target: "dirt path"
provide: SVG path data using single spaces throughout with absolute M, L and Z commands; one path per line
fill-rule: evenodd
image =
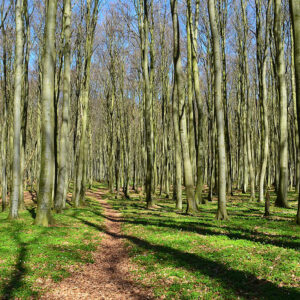
M 100 245 L 94 255 L 94 263 L 85 265 L 81 269 L 59 283 L 54 285 L 47 294 L 42 297 L 42 299 L 66 299 L 70 300 L 83 299 L 125 299 L 153 299 L 151 291 L 144 288 L 136 284 L 132 279 L 132 275 L 129 273 L 130 263 L 127 252 L 124 246 L 124 241 L 121 237 L 121 225 L 122 221 L 121 214 L 112 208 L 105 200 L 101 199 L 101 192 L 93 193 L 90 192 L 89 195 L 97 199 L 101 204 L 104 209 L 104 214 L 106 218 L 105 225 L 105 232 Z

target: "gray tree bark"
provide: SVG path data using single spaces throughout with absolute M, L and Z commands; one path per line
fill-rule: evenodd
M 296 86 L 297 111 L 298 123 L 299 125 L 300 123 L 300 2 L 297 0 L 290 0 L 290 4 L 292 20 L 293 27 L 294 43 L 294 64 L 295 68 Z M 297 224 L 300 225 L 300 194 L 298 197 L 298 207 L 296 219 Z M 300 130 L 298 130 L 299 138 L 300 140 Z
M 17 0 L 16 7 L 16 32 L 15 55 L 15 63 L 14 86 L 14 96 L 13 115 L 14 119 L 13 144 L 13 151 L 12 174 L 12 184 L 11 203 L 9 217 L 10 219 L 14 219 L 18 218 L 18 208 L 20 200 L 20 186 L 21 180 L 20 176 L 21 170 L 21 114 L 22 92 L 23 68 L 23 25 L 22 16 L 23 4 L 23 0 Z
M 217 23 L 215 11 L 215 0 L 208 0 L 208 5 L 210 24 L 212 36 L 213 44 L 214 73 L 214 83 L 215 105 L 217 128 L 218 154 L 218 209 L 217 213 L 216 218 L 220 220 L 224 220 L 228 218 L 226 207 L 226 151 L 225 146 L 224 123 L 224 116 L 222 96 L 222 73 L 221 66 L 222 66 L 220 50 L 220 39 L 219 32 L 217 27 Z
M 56 58 L 55 43 L 55 34 L 57 5 L 57 0 L 48 0 L 47 4 L 46 21 L 44 35 L 44 47 L 42 71 L 42 85 L 41 104 L 42 108 L 41 149 L 41 155 L 40 170 L 37 212 L 35 222 L 36 225 L 47 226 L 52 222 L 51 211 L 51 207 L 53 194 L 54 180 L 54 101 L 54 87 L 55 65 Z
M 175 82 L 177 86 L 177 92 L 179 111 L 179 120 L 180 134 L 182 154 L 183 159 L 184 175 L 186 192 L 187 202 L 187 206 L 186 213 L 192 213 L 197 210 L 197 208 L 194 196 L 194 181 L 191 162 L 190 155 L 188 137 L 187 133 L 186 108 L 185 98 L 184 91 L 184 76 L 182 68 L 181 60 L 180 41 L 180 32 L 178 16 L 177 11 L 177 0 L 170 0 L 172 14 L 173 26 L 173 44 L 174 76 Z
M 278 188 L 277 197 L 275 202 L 275 206 L 289 208 L 287 197 L 288 181 L 288 144 L 287 137 L 288 139 L 287 116 L 287 90 L 285 74 L 285 69 L 284 50 L 282 32 L 282 24 L 281 19 L 282 13 L 281 0 L 274 0 L 274 32 L 276 51 L 276 72 L 278 85 L 278 89 L 280 105 L 280 132 L 279 161 L 280 165 L 279 184 Z
M 68 141 L 69 119 L 70 88 L 70 46 L 71 30 L 70 26 L 71 10 L 71 0 L 64 0 L 64 47 L 63 51 L 64 59 L 63 89 L 63 97 L 62 120 L 60 138 L 60 147 L 58 163 L 58 174 L 56 191 L 55 208 L 56 212 L 61 212 L 63 207 L 65 186 L 67 182 L 67 178 L 68 172 L 67 173 L 68 150 Z

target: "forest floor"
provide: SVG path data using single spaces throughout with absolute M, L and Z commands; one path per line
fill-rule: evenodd
M 81 269 L 71 273 L 69 277 L 57 284 L 53 283 L 48 288 L 49 292 L 43 295 L 42 299 L 48 299 L 59 300 L 66 299 L 73 300 L 86 299 L 125 300 L 134 299 L 139 300 L 154 299 L 151 290 L 135 282 L 132 275 L 129 270 L 134 271 L 134 266 L 130 263 L 127 250 L 124 246 L 124 239 L 121 234 L 121 226 L 122 220 L 121 213 L 113 209 L 101 196 L 108 192 L 104 189 L 93 192 L 90 191 L 86 194 L 100 203 L 103 210 L 103 213 L 95 209 L 94 213 L 105 219 L 104 226 L 100 226 L 90 221 L 81 219 L 84 224 L 97 229 L 102 233 L 102 240 L 97 250 L 93 255 L 93 263 L 85 265 Z
M 224 222 L 215 220 L 217 203 L 216 199 L 201 207 L 201 211 L 191 216 L 175 210 L 174 202 L 163 195 L 156 197 L 156 206 L 150 210 L 145 208 L 145 202 L 141 196 L 131 191 L 131 199 L 127 199 L 110 194 L 103 184 L 95 184 L 86 197 L 87 206 L 80 208 L 74 208 L 68 203 L 68 209 L 59 215 L 55 214 L 55 226 L 43 228 L 33 225 L 36 204 L 33 196 L 26 192 L 26 210 L 21 212 L 19 220 L 12 222 L 7 220 L 7 213 L 0 213 L 0 299 L 149 299 L 153 298 L 166 299 L 300 299 L 300 229 L 295 223 L 296 205 L 296 193 L 289 193 L 292 209 L 274 208 L 275 193 L 271 193 L 271 217 L 263 218 L 264 206 L 255 202 L 250 202 L 247 194 L 236 193 L 234 197 L 228 197 L 228 211 L 230 219 Z
M 163 196 L 157 196 L 155 209 L 145 209 L 145 202 L 136 194 L 131 194 L 131 199 L 121 199 L 115 200 L 113 196 L 109 194 L 104 195 L 115 209 L 121 212 L 123 216 L 122 237 L 126 239 L 131 260 L 139 266 L 134 275 L 137 279 L 153 287 L 154 296 L 169 299 L 300 299 L 300 229 L 295 223 L 297 197 L 296 193 L 288 193 L 292 209 L 283 209 L 274 207 L 275 193 L 271 193 L 271 216 L 267 218 L 263 217 L 264 211 L 264 205 L 249 201 L 250 195 L 236 192 L 234 197 L 228 197 L 228 212 L 230 219 L 226 221 L 217 221 L 215 217 L 217 206 L 217 199 L 201 207 L 200 212 L 193 215 L 187 215 L 180 211 L 176 211 L 174 201 Z
M 134 264 L 130 263 L 127 250 L 124 244 L 124 240 L 121 236 L 121 213 L 113 209 L 107 201 L 101 199 L 101 195 L 108 192 L 104 187 L 98 184 L 86 193 L 87 206 L 80 208 L 69 207 L 60 215 L 54 214 L 56 224 L 48 228 L 43 228 L 33 225 L 36 204 L 34 195 L 25 191 L 25 198 L 26 210 L 20 213 L 20 218 L 13 222 L 7 220 L 7 213 L 0 213 L 0 299 L 63 299 L 67 300 L 86 299 L 125 299 L 153 299 L 152 290 L 133 279 Z

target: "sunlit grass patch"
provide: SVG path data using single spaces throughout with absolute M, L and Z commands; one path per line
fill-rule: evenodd
M 32 297 L 38 297 L 39 293 L 43 291 L 43 284 L 47 278 L 58 281 L 69 275 L 70 267 L 77 268 L 82 264 L 93 262 L 92 255 L 100 241 L 99 229 L 90 226 L 84 223 L 90 221 L 96 224 L 101 228 L 103 221 L 101 214 L 102 209 L 98 202 L 91 198 L 87 199 L 88 205 L 81 208 L 71 208 L 64 210 L 62 214 L 54 214 L 55 224 L 48 228 L 44 228 L 33 225 L 32 210 L 31 208 L 20 213 L 20 218 L 15 221 L 7 221 L 7 213 L 0 213 L 0 298 L 14 299 L 12 298 L 26 299 Z
M 215 220 L 216 206 L 216 201 L 201 206 L 200 212 L 192 216 L 188 216 L 183 213 L 176 212 L 174 202 L 170 199 L 160 198 L 155 209 L 145 210 L 145 203 L 135 196 L 130 200 L 121 199 L 117 200 L 111 198 L 110 203 L 117 209 L 123 212 L 125 220 L 123 228 L 132 260 L 139 266 L 139 271 L 135 275 L 137 279 L 152 285 L 157 296 L 164 296 L 168 299 L 232 299 L 237 298 L 244 299 L 248 298 L 263 299 L 300 299 L 300 231 L 294 220 L 296 212 L 294 203 L 294 208 L 289 210 L 271 207 L 272 216 L 268 218 L 263 217 L 264 205 L 247 201 L 237 195 L 228 201 L 229 220 L 225 222 Z

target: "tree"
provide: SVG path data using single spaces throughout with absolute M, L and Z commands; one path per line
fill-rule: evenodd
M 68 146 L 69 120 L 70 91 L 70 50 L 71 26 L 70 22 L 71 14 L 71 0 L 64 0 L 64 47 L 63 51 L 64 59 L 63 89 L 63 97 L 62 120 L 60 138 L 60 147 L 58 165 L 58 174 L 56 195 L 55 204 L 55 209 L 58 213 L 62 211 L 64 198 L 66 186 L 68 181 L 67 177 L 68 173 L 67 171 L 68 151 L 69 147 Z
M 196 169 L 197 177 L 195 195 L 195 200 L 197 205 L 201 203 L 206 203 L 202 196 L 203 174 L 203 168 L 202 163 L 203 155 L 202 150 L 203 146 L 202 133 L 201 133 L 203 125 L 202 112 L 202 106 L 203 106 L 200 88 L 199 67 L 198 69 L 197 53 L 198 45 L 197 41 L 198 29 L 199 7 L 199 0 L 196 0 L 195 17 L 195 21 L 193 22 L 191 3 L 191 1 L 189 0 L 187 2 L 188 16 L 188 23 L 190 35 L 189 38 L 191 42 L 191 52 L 192 70 L 193 88 L 194 86 L 195 97 L 198 114 L 198 131 L 194 128 L 195 133 L 196 161 Z M 193 119 L 194 123 L 193 126 L 196 127 L 195 124 L 196 115 Z M 194 143 L 191 143 L 190 145 L 190 146 Z
M 227 215 L 226 204 L 226 153 L 225 146 L 224 123 L 224 117 L 222 97 L 222 75 L 221 66 L 220 43 L 220 38 L 217 26 L 217 23 L 215 11 L 215 0 L 208 0 L 209 17 L 212 36 L 213 45 L 214 73 L 214 84 L 215 106 L 217 125 L 218 156 L 218 204 L 217 219 L 225 220 L 229 217 Z
M 80 94 L 79 99 L 82 110 L 81 113 L 81 133 L 79 143 L 79 150 L 78 159 L 76 167 L 76 174 L 73 197 L 73 200 L 76 207 L 84 203 L 85 192 L 86 186 L 86 166 L 87 164 L 85 159 L 87 154 L 86 140 L 87 130 L 88 115 L 88 111 L 90 80 L 90 75 L 91 61 L 96 24 L 97 24 L 98 14 L 99 10 L 100 0 L 87 0 L 86 7 L 86 30 L 85 53 L 85 60 L 83 76 L 81 84 Z M 91 15 L 92 3 L 93 1 L 93 10 Z
M 151 83 L 149 71 L 149 63 L 148 59 L 149 53 L 149 25 L 148 0 L 140 0 L 140 17 L 139 23 L 142 54 L 142 67 L 144 86 L 144 108 L 145 130 L 145 138 L 147 159 L 146 160 L 146 174 L 145 183 L 146 197 L 147 207 L 150 208 L 154 203 L 152 197 L 153 173 L 153 163 L 154 158 L 153 153 L 153 127 L 152 104 Z
M 300 2 L 296 0 L 290 0 L 290 5 L 292 21 L 293 26 L 294 46 L 294 64 L 295 68 L 296 86 L 297 111 L 298 123 L 299 125 L 300 123 Z M 300 226 L 300 195 L 299 193 L 298 200 L 298 207 L 296 221 Z M 299 138 L 300 140 L 300 132 L 298 129 Z
M 186 108 L 184 90 L 184 74 L 182 68 L 181 58 L 180 41 L 180 32 L 178 16 L 177 11 L 177 0 L 170 0 L 172 14 L 173 26 L 173 51 L 174 73 L 174 79 L 176 87 L 176 91 L 178 103 L 179 121 L 180 135 L 182 155 L 183 160 L 184 174 L 187 202 L 187 207 L 186 212 L 191 213 L 198 210 L 197 208 L 194 196 L 194 184 L 192 168 L 190 156 L 189 145 L 187 133 Z
M 281 4 L 282 6 L 281 0 L 274 0 L 274 32 L 276 51 L 276 70 L 278 89 L 278 94 L 280 105 L 280 136 L 279 155 L 280 169 L 279 180 L 279 184 L 277 196 L 275 203 L 276 206 L 282 207 L 289 208 L 287 197 L 288 179 L 288 144 L 287 137 L 288 139 L 287 116 L 287 89 L 285 75 L 286 77 L 285 70 L 284 51 L 282 35 L 282 24 L 281 19 L 282 11 Z
M 2 122 L 1 145 L 1 156 L 2 170 L 1 174 L 2 194 L 2 211 L 5 211 L 7 206 L 7 183 L 8 165 L 7 158 L 8 136 L 8 118 L 9 100 L 8 85 L 7 55 L 8 51 L 7 46 L 7 40 L 6 27 L 4 22 L 7 17 L 9 11 L 4 12 L 4 5 L 5 1 L 3 0 L 1 4 L 0 12 L 1 16 L 1 22 L 2 44 L 3 54 L 2 59 L 3 69 L 2 86 L 1 86 L 3 94 L 3 101 L 2 105 L 3 109 L 2 114 Z
M 269 153 L 269 123 L 268 118 L 267 95 L 267 84 L 266 80 L 267 72 L 267 54 L 269 38 L 270 16 L 270 5 L 272 1 L 268 0 L 268 5 L 266 13 L 265 30 L 265 38 L 263 41 L 262 30 L 262 5 L 262 0 L 256 0 L 256 26 L 257 60 L 258 78 L 259 84 L 258 91 L 260 103 L 261 110 L 261 140 L 262 138 L 261 147 L 262 158 L 261 160 L 259 178 L 259 197 L 258 201 L 263 203 L 264 199 L 264 194 L 265 178 L 268 159 Z
M 35 222 L 36 225 L 47 226 L 52 222 L 51 210 L 54 182 L 54 100 L 54 87 L 55 65 L 56 58 L 55 43 L 56 14 L 57 12 L 57 0 L 48 0 L 47 3 L 46 19 L 44 33 L 44 41 L 42 73 L 42 83 L 41 104 L 42 120 L 41 135 L 41 157 L 39 182 L 38 201 L 37 212 Z
M 15 55 L 15 63 L 14 86 L 14 104 L 13 108 L 14 116 L 13 155 L 12 183 L 12 187 L 11 202 L 9 218 L 14 219 L 18 218 L 18 208 L 20 200 L 20 188 L 21 180 L 20 176 L 21 170 L 21 114 L 22 92 L 23 68 L 23 22 L 22 18 L 23 4 L 23 0 L 17 0 L 16 7 L 16 32 Z
M 251 115 L 250 98 L 249 93 L 250 95 L 249 74 L 248 53 L 247 49 L 248 45 L 247 41 L 248 31 L 248 26 L 247 13 L 246 9 L 247 1 L 241 1 L 242 14 L 243 24 L 243 35 L 242 48 L 243 70 L 242 92 L 244 103 L 244 113 L 246 117 L 244 121 L 247 127 L 244 127 L 245 131 L 244 133 L 245 137 L 245 144 L 247 148 L 245 152 L 248 156 L 243 158 L 247 160 L 250 175 L 251 195 L 250 197 L 253 201 L 255 198 L 255 177 L 253 163 L 252 159 L 251 138 L 250 131 L 251 133 L 251 126 L 250 121 Z

